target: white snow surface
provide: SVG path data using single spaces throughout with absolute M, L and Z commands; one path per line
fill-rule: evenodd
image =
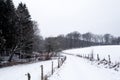
M 64 54 L 67 58 L 63 65 L 58 69 L 54 72 L 54 74 L 47 80 L 120 80 L 120 68 L 119 71 L 115 71 L 112 69 L 110 69 L 102 67 L 97 66 L 93 64 L 91 64 L 91 62 L 85 59 L 75 56 L 73 55 L 82 55 L 89 54 L 93 53 L 96 57 L 96 54 L 99 54 L 100 56 L 100 58 L 108 58 L 108 55 L 110 55 L 112 59 L 112 61 L 120 61 L 120 46 L 96 46 L 92 47 L 82 48 L 68 50 L 62 51 L 67 54 Z M 24 75 L 29 72 L 31 75 L 31 80 L 41 80 L 41 70 L 40 66 L 43 65 L 44 65 L 44 74 L 47 74 L 51 72 L 51 62 L 53 61 L 42 61 L 44 62 L 40 62 L 29 64 L 18 65 L 9 67 L 3 68 L 0 69 L 0 80 L 29 80 L 26 78 L 28 77 Z M 58 66 L 57 65 L 57 60 L 53 60 L 54 62 L 54 67 Z M 72 55 L 67 55 L 69 54 L 74 54 Z
M 44 75 L 47 74 L 49 74 L 51 71 L 51 67 L 52 61 L 42 61 L 44 62 L 40 62 L 29 64 L 18 65 L 9 67 L 3 68 L 0 69 L 0 80 L 28 80 L 27 76 L 24 74 L 27 74 L 29 72 L 31 76 L 31 80 L 41 80 L 41 67 L 39 66 L 43 65 L 44 69 Z M 57 60 L 53 60 L 54 64 L 54 67 L 58 66 L 57 65 Z
M 117 72 L 113 70 L 104 68 L 99 68 L 95 66 L 90 64 L 87 60 L 74 56 L 70 55 L 67 55 L 67 59 L 66 61 L 60 69 L 54 73 L 55 74 L 48 79 L 51 80 L 120 80 L 120 73 Z
M 66 50 L 62 52 L 76 55 L 87 55 L 93 53 L 95 58 L 97 58 L 97 54 L 99 54 L 100 58 L 103 59 L 103 58 L 108 59 L 108 55 L 110 55 L 112 63 L 113 62 L 120 62 L 120 45 L 110 45 L 106 46 L 94 46 L 85 48 L 81 48 Z
M 61 68 L 54 73 L 49 79 L 50 80 L 120 80 L 120 71 L 114 71 L 113 69 L 103 68 L 105 67 L 100 67 L 96 65 L 92 64 L 93 63 L 85 59 L 75 56 L 73 55 L 77 55 L 81 54 L 83 55 L 87 54 L 91 54 L 92 51 L 95 54 L 93 55 L 98 54 L 102 57 L 100 58 L 108 57 L 108 55 L 111 55 L 112 59 L 112 60 L 117 61 L 115 60 L 119 61 L 120 53 L 120 46 L 95 46 L 93 47 L 82 48 L 67 50 L 63 51 L 67 57 L 67 59 Z M 74 54 L 72 55 L 67 55 L 67 53 L 70 54 Z

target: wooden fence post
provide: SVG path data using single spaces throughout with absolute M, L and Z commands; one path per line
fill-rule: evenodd
M 41 65 L 41 80 L 43 80 L 43 65 Z
M 60 68 L 60 61 L 58 57 L 58 68 Z
M 99 54 L 97 54 L 97 61 L 101 60 L 100 59 Z
M 28 74 L 24 74 L 28 77 L 28 80 L 31 80 L 31 76 L 30 73 L 26 73 Z
M 53 60 L 52 63 L 52 67 L 51 74 L 53 75 L 54 70 L 53 65 Z
M 111 63 L 111 58 L 109 54 L 108 57 L 108 62 L 109 68 Z

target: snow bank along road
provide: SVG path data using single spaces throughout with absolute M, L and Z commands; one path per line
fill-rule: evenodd
M 44 75 L 49 73 L 50 71 L 51 73 L 51 62 L 53 61 L 44 61 L 40 62 L 29 64 L 18 65 L 9 67 L 3 68 L 0 69 L 0 80 L 28 80 L 26 75 L 24 74 L 27 74 L 29 72 L 31 75 L 31 80 L 41 80 L 41 70 L 40 66 L 43 65 L 44 67 Z M 57 60 L 53 60 L 54 64 L 54 67 L 58 66 L 57 65 Z
M 92 66 L 91 63 L 91 62 L 85 59 L 80 58 L 76 56 L 71 55 L 67 55 L 66 53 L 67 59 L 61 68 L 53 74 L 54 75 L 50 77 L 49 80 L 120 80 L 120 72 L 115 71 L 111 69 L 107 69 L 102 67 L 99 67 L 93 64 Z M 113 49 L 114 52 L 115 45 L 113 48 Z M 118 48 L 116 49 L 120 49 L 120 47 Z M 115 51 L 118 52 L 118 51 L 119 50 Z M 69 50 L 68 52 L 70 53 Z M 104 49 L 105 50 L 105 46 Z M 112 49 L 111 47 L 108 48 L 111 48 Z M 107 51 L 103 51 L 105 52 Z M 74 51 L 73 52 L 74 54 Z

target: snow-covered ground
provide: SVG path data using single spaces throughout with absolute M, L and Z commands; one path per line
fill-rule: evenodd
M 55 74 L 48 79 L 51 80 L 120 80 L 120 73 L 117 72 L 113 70 L 104 68 L 99 68 L 95 66 L 90 64 L 87 60 L 74 56 L 70 55 L 69 56 L 68 54 L 67 59 L 63 65 L 59 70 L 54 73 Z
M 75 56 L 73 55 L 87 55 L 93 53 L 95 57 L 98 53 L 101 59 L 104 58 L 108 59 L 108 55 L 112 56 L 111 57 L 112 62 L 118 61 L 119 63 L 120 61 L 120 46 L 95 46 L 93 47 L 81 48 L 68 50 L 62 51 L 67 54 L 64 54 L 67 58 L 62 67 L 55 71 L 53 75 L 50 78 L 49 76 L 49 80 L 120 80 L 120 69 L 117 71 L 116 71 L 112 69 L 101 67 L 98 66 L 93 64 L 91 66 L 91 62 L 86 59 Z M 19 65 L 3 68 L 0 69 L 0 80 L 27 80 L 27 76 L 24 75 L 29 72 L 31 75 L 31 80 L 41 80 L 41 70 L 40 65 L 44 65 L 44 74 L 50 73 L 51 71 L 51 65 L 52 61 L 42 61 L 44 62 L 39 62 L 31 64 L 27 64 Z M 56 67 L 58 63 L 57 60 L 54 60 L 54 67 Z M 74 54 L 72 55 L 67 55 L 69 54 Z
M 108 55 L 110 55 L 112 63 L 113 62 L 118 62 L 119 61 L 120 63 L 120 46 L 118 45 L 112 45 L 108 46 L 96 46 L 84 48 L 80 48 L 67 50 L 63 51 L 64 53 L 68 53 L 76 55 L 87 55 L 93 53 L 95 58 L 97 58 L 97 54 L 99 54 L 100 58 L 103 59 L 103 58 L 108 59 Z
M 93 47 L 82 48 L 67 50 L 66 50 L 62 52 L 66 53 L 67 59 L 63 66 L 59 70 L 54 73 L 55 74 L 48 79 L 51 80 L 120 80 L 120 71 L 114 71 L 113 69 L 103 68 L 105 67 L 100 67 L 95 65 L 91 65 L 91 62 L 83 58 L 81 58 L 73 55 L 82 55 L 89 54 L 93 53 L 94 55 L 99 54 L 100 56 L 100 58 L 104 58 L 104 57 L 108 58 L 108 55 L 111 55 L 112 60 L 115 61 L 120 61 L 119 58 L 120 60 L 120 46 L 95 46 Z M 74 54 L 72 55 L 67 55 L 67 53 L 70 54 Z
M 31 80 L 41 80 L 41 67 L 39 66 L 43 65 L 44 67 L 44 75 L 50 73 L 51 71 L 51 67 L 52 61 L 42 61 L 44 62 L 39 62 L 31 64 L 26 64 L 13 66 L 9 67 L 3 68 L 0 69 L 0 80 L 28 80 L 26 75 L 24 74 L 27 74 L 29 72 L 31 75 Z M 53 60 L 54 62 L 54 67 L 58 66 L 57 65 L 57 60 Z

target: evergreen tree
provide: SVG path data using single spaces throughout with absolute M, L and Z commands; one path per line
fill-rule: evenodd
M 2 50 L 6 52 L 6 50 L 8 54 L 10 54 L 9 60 L 7 61 L 11 61 L 16 51 L 17 52 L 32 53 L 33 51 L 33 44 L 34 46 L 33 42 L 35 42 L 34 35 L 35 37 L 34 32 L 35 32 L 33 28 L 35 25 L 33 21 L 32 22 L 31 17 L 28 10 L 26 6 L 26 4 L 20 3 L 17 8 L 17 9 L 15 8 L 13 3 L 12 0 L 0 0 L 0 11 L 1 9 L 0 14 L 0 51 L 2 51 Z M 39 37 L 37 40 L 40 39 Z M 36 44 L 37 46 L 37 43 Z
M 19 18 L 19 26 L 20 24 L 19 28 L 19 32 L 20 36 L 19 34 L 20 38 L 20 41 L 21 45 L 20 46 L 24 52 L 29 53 L 27 52 L 32 53 L 33 41 L 34 30 L 33 29 L 33 20 L 32 22 L 31 17 L 25 4 L 21 3 L 20 2 L 19 6 L 18 6 L 16 11 Z
M 0 14 L 0 50 L 1 52 L 4 48 L 3 49 L 4 46 L 3 45 L 5 44 L 5 40 L 3 34 L 3 28 L 5 27 L 6 23 L 5 23 L 7 19 L 6 14 L 5 16 L 6 12 L 6 5 L 4 1 L 5 0 L 0 0 L 0 11 L 1 9 Z
M 4 1 L 1 0 L 0 3 L 0 11 L 1 9 L 0 16 L 1 14 L 0 19 L 0 23 L 1 21 L 0 26 L 2 28 L 0 28 L 2 32 L 2 34 L 4 37 L 6 41 L 5 46 L 6 44 L 5 48 L 7 49 L 7 47 L 10 51 L 12 49 L 15 41 L 15 37 L 14 39 L 15 35 L 14 37 L 15 31 L 15 9 L 12 1 L 10 0 L 5 0 L 7 1 L 3 0 Z

